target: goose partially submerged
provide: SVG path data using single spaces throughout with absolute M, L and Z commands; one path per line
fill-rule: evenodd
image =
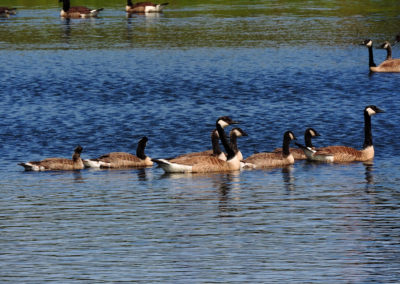
M 127 4 L 125 9 L 127 13 L 157 13 L 162 12 L 162 11 L 166 5 L 167 6 L 169 3 L 156 4 L 151 2 L 140 2 L 133 4 L 131 0 L 127 0 Z
M 315 161 L 343 163 L 357 161 L 366 161 L 374 159 L 374 150 L 372 138 L 371 121 L 371 116 L 384 111 L 373 105 L 370 105 L 364 108 L 364 141 L 363 148 L 360 150 L 351 147 L 343 146 L 331 146 L 313 149 L 307 147 L 303 147 L 304 152 L 307 156 L 308 160 Z
M 23 166 L 26 171 L 36 171 L 59 170 L 80 170 L 84 168 L 83 162 L 80 156 L 82 152 L 83 148 L 78 145 L 75 149 L 73 154 L 72 159 L 60 158 L 48 158 L 41 161 L 35 161 L 23 163 L 19 163 L 20 166 Z
M 273 167 L 282 167 L 293 164 L 295 161 L 293 156 L 290 151 L 290 142 L 296 139 L 292 131 L 286 131 L 283 136 L 282 152 L 267 152 L 257 153 L 252 155 L 244 160 L 243 168 L 250 168 L 257 169 Z
M 1 7 L 0 8 L 0 16 L 7 17 L 10 15 L 15 15 L 16 13 L 17 8 Z
M 221 172 L 235 171 L 240 169 L 240 162 L 237 154 L 228 141 L 225 132 L 223 128 L 233 123 L 234 123 L 231 118 L 225 116 L 217 119 L 216 124 L 216 128 L 218 132 L 221 141 L 227 153 L 227 160 L 225 161 L 213 156 L 195 156 L 185 161 L 175 162 L 164 159 L 153 159 L 165 172 L 170 173 L 198 173 Z
M 70 0 L 59 0 L 59 2 L 63 2 L 63 7 L 60 13 L 60 16 L 64 18 L 84 18 L 97 17 L 99 13 L 99 12 L 103 10 L 103 8 L 95 9 L 90 9 L 86 7 L 82 6 L 75 6 L 71 7 L 70 4 Z
M 153 165 L 153 163 L 149 157 L 145 155 L 144 151 L 149 138 L 143 137 L 138 143 L 136 151 L 136 156 L 132 154 L 124 152 L 113 152 L 103 155 L 96 159 L 88 159 L 83 161 L 85 166 L 85 167 L 96 168 L 118 168 L 141 167 L 148 167 Z
M 364 45 L 368 48 L 369 54 L 369 68 L 371 72 L 400 72 L 400 59 L 391 59 L 383 61 L 380 65 L 377 66 L 374 61 L 373 54 L 373 44 L 372 40 L 368 39 L 367 39 L 360 45 Z M 391 53 L 390 56 L 391 58 Z

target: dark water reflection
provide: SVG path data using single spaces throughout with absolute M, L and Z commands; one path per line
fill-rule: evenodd
M 14 30 L 15 37 L 2 37 L 0 44 L 3 63 L 0 68 L 0 131 L 2 162 L 0 170 L 0 276 L 1 282 L 152 282 L 175 283 L 202 282 L 290 282 L 391 283 L 399 280 L 400 235 L 398 137 L 399 131 L 399 74 L 376 74 L 368 77 L 367 50 L 357 45 L 364 30 L 352 33 L 371 19 L 393 19 L 382 12 L 365 17 L 338 15 L 334 7 L 323 12 L 323 17 L 309 16 L 313 7 L 285 7 L 261 1 L 251 9 L 244 11 L 236 4 L 214 12 L 211 6 L 171 7 L 169 13 L 150 18 L 140 14 L 127 18 L 117 10 L 106 10 L 101 19 L 69 21 L 53 17 L 57 10 L 22 10 L 17 17 L 0 20 L 0 34 Z M 23 172 L 18 162 L 55 156 L 69 157 L 77 143 L 84 147 L 83 158 L 95 157 L 111 151 L 135 151 L 137 142 L 144 134 L 150 138 L 145 153 L 157 158 L 210 148 L 209 134 L 218 116 L 229 115 L 241 121 L 240 125 L 249 135 L 238 142 L 244 156 L 281 146 L 283 132 L 291 128 L 299 138 L 311 125 L 323 135 L 312 142 L 316 145 L 342 144 L 361 148 L 363 133 L 362 109 L 369 104 L 375 104 L 387 111 L 372 118 L 376 157 L 372 164 L 327 165 L 299 162 L 289 168 L 202 175 L 167 175 L 159 168 L 33 173 Z M 379 22 L 364 32 L 374 37 L 388 39 L 393 22 L 383 33 Z M 385 53 L 377 50 L 375 60 L 383 60 Z M 339 27 L 333 31 L 327 26 L 328 22 Z

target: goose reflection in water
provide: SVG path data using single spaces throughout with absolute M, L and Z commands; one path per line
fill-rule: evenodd
M 218 175 L 222 178 L 215 182 L 215 187 L 218 188 L 219 199 L 219 203 L 218 208 L 220 213 L 226 213 L 239 211 L 238 210 L 237 206 L 230 204 L 230 200 L 234 199 L 235 200 L 239 200 L 240 190 L 240 172 L 231 172 L 230 174 Z M 230 217 L 231 215 L 222 214 L 224 215 L 219 215 L 219 217 Z M 234 195 L 234 197 L 231 196 Z
M 293 165 L 292 165 L 282 168 L 282 174 L 283 182 L 287 191 L 289 193 L 295 190 L 295 185 L 294 183 L 295 179 L 293 175 L 293 169 L 294 169 Z

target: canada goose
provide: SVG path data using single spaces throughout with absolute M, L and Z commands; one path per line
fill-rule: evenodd
M 41 161 L 35 161 L 17 164 L 24 167 L 26 171 L 35 171 L 58 170 L 79 170 L 84 168 L 84 165 L 80 156 L 82 152 L 83 148 L 79 145 L 75 148 L 72 160 L 64 158 L 48 158 Z
M 385 112 L 374 105 L 370 105 L 364 108 L 364 142 L 362 150 L 358 150 L 350 147 L 344 146 L 331 146 L 314 149 L 310 149 L 305 147 L 303 149 L 309 160 L 316 161 L 330 162 L 343 163 L 357 161 L 367 161 L 373 159 L 374 155 L 374 150 L 372 138 L 371 123 L 371 116 L 377 113 Z
M 395 59 L 387 60 L 383 61 L 378 67 L 374 62 L 372 45 L 373 46 L 372 40 L 368 39 L 367 39 L 360 45 L 364 45 L 368 47 L 369 53 L 369 68 L 371 72 L 400 72 L 400 59 Z
M 304 135 L 305 143 L 306 147 L 309 147 L 314 148 L 312 144 L 312 137 L 320 136 L 320 135 L 315 129 L 311 128 L 307 128 L 305 131 Z M 308 158 L 307 157 L 304 152 L 303 149 L 295 148 L 290 148 L 290 152 L 293 156 L 295 160 L 305 160 Z M 281 152 L 282 152 L 282 148 L 278 148 L 273 151 L 278 153 Z M 298 145 L 297 143 L 294 144 Z
M 100 168 L 117 168 L 140 167 L 146 167 L 154 165 L 149 157 L 145 155 L 144 151 L 148 141 L 148 137 L 143 137 L 138 143 L 136 151 L 136 156 L 132 154 L 124 152 L 113 152 L 103 155 L 96 159 L 83 160 L 85 167 Z
M 387 55 L 385 60 L 391 60 L 392 58 L 392 49 L 390 43 L 387 41 L 385 41 L 385 42 L 381 44 L 379 48 L 382 49 L 386 49 L 387 51 Z
M 400 32 L 398 35 L 397 33 L 395 40 L 394 45 L 398 43 L 399 41 L 400 43 Z
M 4 16 L 8 17 L 10 15 L 14 15 L 16 14 L 16 10 L 17 8 L 1 7 L 0 8 L 0 16 Z
M 66 18 L 80 18 L 97 17 L 98 13 L 103 10 L 103 8 L 97 9 L 93 9 L 93 10 L 83 6 L 77 6 L 71 7 L 70 4 L 70 0 L 59 0 L 59 2 L 63 2 L 63 7 L 60 13 L 60 16 Z
M 217 129 L 214 129 L 211 134 L 212 150 L 208 150 L 200 152 L 194 152 L 180 155 L 174 158 L 168 160 L 176 163 L 180 161 L 186 160 L 187 158 L 191 158 L 195 156 L 213 156 L 217 157 L 222 160 L 226 161 L 226 153 L 222 152 L 219 146 L 219 135 Z
M 213 150 L 208 150 L 200 152 L 195 152 L 181 155 L 176 157 L 172 159 L 167 159 L 171 162 L 178 163 L 186 160 L 195 156 L 212 156 L 217 157 L 225 162 L 227 160 L 226 153 L 222 152 L 219 146 L 219 135 L 217 129 L 213 129 L 211 136 Z M 238 148 L 237 143 L 237 137 L 247 136 L 247 133 L 240 128 L 236 127 L 230 131 L 230 144 L 232 148 L 237 154 L 239 161 L 243 161 L 243 156 Z
M 140 2 L 133 4 L 131 0 L 127 0 L 126 11 L 128 13 L 144 13 L 161 12 L 165 6 L 169 4 L 169 3 L 156 4 L 151 2 Z
M 225 132 L 223 128 L 229 125 L 235 123 L 228 117 L 224 116 L 217 119 L 216 123 L 216 127 L 221 141 L 227 153 L 227 161 L 220 160 L 218 157 L 210 156 L 195 156 L 188 160 L 183 162 L 177 163 L 172 162 L 164 159 L 153 159 L 165 172 L 172 173 L 196 173 L 219 172 L 235 171 L 240 169 L 240 162 L 235 152 L 228 141 Z
M 282 152 L 277 152 L 257 153 L 252 155 L 244 160 L 244 168 L 253 168 L 255 169 L 273 167 L 281 167 L 293 164 L 295 160 L 292 154 L 291 154 L 289 146 L 291 141 L 296 139 L 292 131 L 286 131 L 283 136 Z

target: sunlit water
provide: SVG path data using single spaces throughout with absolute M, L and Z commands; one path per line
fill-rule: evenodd
M 183 31 L 188 23 L 200 30 L 216 18 L 207 14 L 188 20 L 185 16 L 169 19 L 167 14 L 151 19 L 141 16 L 126 19 L 123 14 L 112 11 L 95 21 L 73 21 L 66 23 L 46 10 L 52 26 L 51 39 L 38 43 L 3 43 L 1 53 L 0 81 L 2 98 L 0 102 L 0 129 L 2 164 L 0 171 L 0 280 L 19 283 L 64 282 L 143 282 L 184 283 L 295 282 L 390 283 L 400 279 L 400 217 L 399 109 L 398 93 L 400 74 L 368 74 L 367 49 L 354 44 L 359 38 L 351 38 L 349 45 L 298 41 L 273 45 L 265 37 L 235 44 L 232 36 L 218 43 L 183 39 L 177 34 L 177 42 L 158 38 L 151 42 L 149 35 L 135 43 L 138 30 L 145 33 L 147 23 L 156 28 Z M 360 148 L 363 142 L 363 107 L 374 104 L 387 111 L 372 118 L 376 157 L 372 164 L 325 165 L 299 162 L 290 168 L 205 175 L 166 175 L 160 168 L 30 173 L 17 166 L 18 162 L 54 157 L 70 157 L 77 143 L 84 147 L 83 158 L 92 158 L 111 151 L 135 151 L 137 141 L 143 136 L 149 136 L 147 154 L 152 157 L 166 157 L 210 148 L 210 133 L 218 116 L 228 115 L 241 122 L 240 127 L 250 135 L 239 140 L 239 145 L 245 157 L 259 151 L 268 151 L 281 146 L 283 132 L 291 129 L 302 143 L 304 130 L 311 125 L 323 135 L 314 141 L 315 145 L 343 144 Z M 33 11 L 25 10 L 16 18 L 2 19 L 1 26 L 15 24 L 16 29 L 23 30 L 22 24 L 31 18 L 37 31 L 49 24 Z M 233 29 L 242 27 L 242 20 L 221 17 L 217 21 Z M 124 34 L 109 38 L 107 16 Z M 89 41 L 83 35 L 87 27 L 103 29 L 98 38 L 91 34 Z M 209 26 L 211 35 L 224 34 L 218 26 Z M 376 61 L 381 62 L 385 52 L 376 50 Z M 304 38 L 314 39 L 313 33 L 302 31 Z M 261 32 L 263 20 L 254 24 Z

